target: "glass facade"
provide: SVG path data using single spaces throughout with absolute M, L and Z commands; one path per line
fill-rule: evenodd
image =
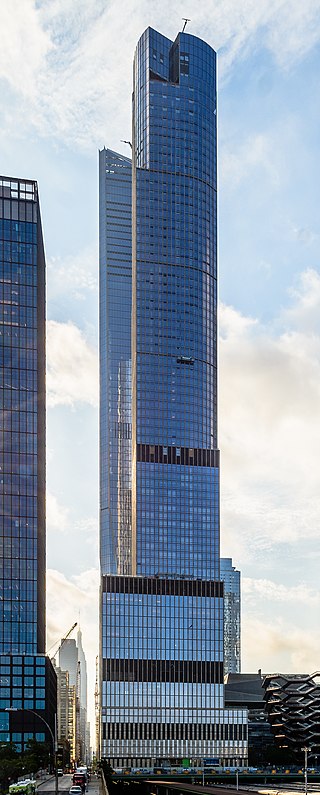
M 223 593 L 220 578 L 219 523 L 219 452 L 217 448 L 217 219 L 216 132 L 216 54 L 209 45 L 193 36 L 180 33 L 174 43 L 149 27 L 138 41 L 134 62 L 132 161 L 107 150 L 100 151 L 100 324 L 101 412 L 100 417 L 101 513 L 101 756 L 107 756 L 115 766 L 159 764 L 164 758 L 178 761 L 185 756 L 218 756 L 226 760 L 246 757 L 246 730 L 244 714 L 223 710 Z
M 99 153 L 100 237 L 100 556 L 102 573 L 129 573 L 131 569 L 131 346 L 132 261 L 131 200 L 132 169 L 130 160 L 109 150 L 104 149 Z
M 0 489 L 1 493 L 0 514 L 0 532 L 2 539 L 0 550 L 0 654 L 44 652 L 45 608 L 45 511 L 44 476 L 45 466 L 44 301 L 44 258 L 36 183 L 0 179 L 0 370 L 1 410 Z
M 133 499 L 136 505 L 133 531 L 136 536 L 136 573 L 161 573 L 209 578 L 219 577 L 219 476 L 218 461 L 207 467 L 190 466 L 178 456 L 180 447 L 186 448 L 191 459 L 195 450 L 215 450 L 217 446 L 217 365 L 216 319 L 217 315 L 216 153 L 216 54 L 203 40 L 181 33 L 173 43 L 157 32 L 147 29 L 138 44 L 134 62 L 133 123 L 133 195 L 134 199 L 133 246 L 133 380 L 135 387 L 133 398 L 133 444 L 161 445 L 175 450 L 177 463 L 169 465 L 153 461 L 137 461 L 133 489 Z
M 46 702 L 45 644 L 45 263 L 37 182 L 0 177 L 0 425 L 1 433 L 0 456 L 0 722 L 3 727 L 0 740 L 11 733 L 9 715 L 3 711 L 9 706 L 22 710 L 45 710 Z M 31 736 L 20 731 L 22 743 Z
M 224 674 L 240 673 L 241 667 L 241 604 L 240 581 L 240 573 L 232 564 L 232 558 L 221 558 L 220 565 L 221 579 L 224 584 Z

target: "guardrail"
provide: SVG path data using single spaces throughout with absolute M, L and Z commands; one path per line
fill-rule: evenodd
M 203 780 L 203 771 L 179 773 L 158 771 L 156 772 L 143 772 L 137 771 L 133 772 L 128 770 L 121 773 L 119 772 L 110 774 L 110 781 L 118 781 L 142 779 L 155 780 L 160 779 L 169 781 L 170 780 L 178 782 L 187 781 L 191 781 L 195 783 Z M 238 770 L 239 782 L 248 783 L 262 783 L 286 781 L 297 782 L 304 781 L 304 772 L 300 770 L 296 772 L 286 771 L 278 771 L 272 770 L 259 773 L 254 773 L 242 772 Z M 231 784 L 236 781 L 236 772 L 222 773 L 214 772 L 210 770 L 205 770 L 204 775 L 205 781 L 212 780 L 218 784 L 219 782 Z M 313 774 L 308 771 L 308 781 L 320 782 L 320 773 Z M 109 795 L 103 775 L 102 776 L 103 785 L 105 794 Z

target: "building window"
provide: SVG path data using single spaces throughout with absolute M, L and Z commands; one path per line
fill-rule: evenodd
M 180 56 L 180 74 L 183 75 L 188 75 L 189 73 L 189 55 L 186 53 L 182 53 L 181 51 Z

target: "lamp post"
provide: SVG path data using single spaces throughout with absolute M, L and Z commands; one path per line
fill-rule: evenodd
M 11 713 L 16 712 L 29 712 L 36 716 L 39 720 L 43 722 L 49 731 L 52 743 L 54 765 L 55 771 L 55 795 L 58 795 L 58 783 L 57 760 L 57 753 L 58 749 L 57 736 L 57 717 L 55 713 L 54 735 L 50 726 L 44 718 L 37 712 L 29 708 L 22 708 L 8 707 L 4 710 Z
M 239 788 L 239 774 L 238 759 L 236 759 L 236 789 L 238 792 Z
M 308 788 L 307 771 L 307 763 L 308 751 L 312 750 L 306 746 L 302 747 L 302 749 L 304 753 L 304 762 L 305 782 L 305 795 L 307 795 Z

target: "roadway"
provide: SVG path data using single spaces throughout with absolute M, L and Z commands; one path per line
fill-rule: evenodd
M 44 793 L 54 795 L 55 791 L 55 780 L 52 776 L 44 782 L 38 785 L 37 789 L 40 793 Z M 58 788 L 60 792 L 68 793 L 70 788 L 72 785 L 72 776 L 70 773 L 62 776 L 58 778 Z M 87 789 L 87 795 L 100 795 L 101 779 L 98 779 L 94 776 L 92 776 Z

